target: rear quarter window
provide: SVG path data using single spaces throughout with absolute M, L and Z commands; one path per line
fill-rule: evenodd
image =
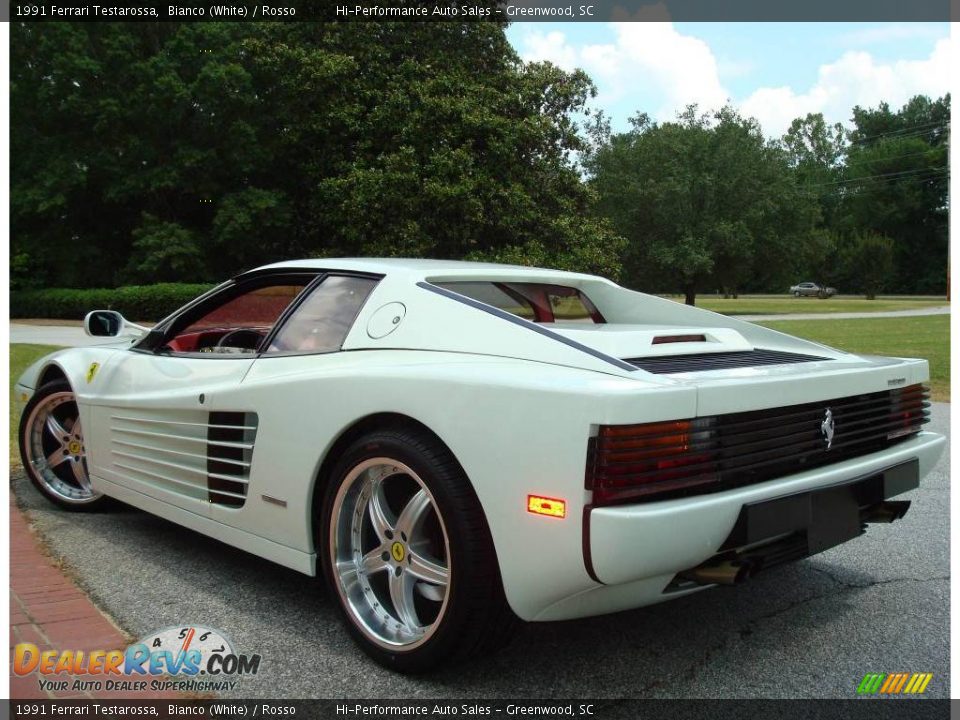
M 308 295 L 295 309 L 279 330 L 268 348 L 267 353 L 291 352 L 296 353 L 324 353 L 339 351 L 360 310 L 377 281 L 366 278 L 343 276 L 329 276 Z
M 519 283 L 491 281 L 435 282 L 438 287 L 452 291 L 525 319 L 539 323 L 577 322 L 590 324 L 606 322 L 590 299 L 578 289 L 574 287 L 542 283 Z

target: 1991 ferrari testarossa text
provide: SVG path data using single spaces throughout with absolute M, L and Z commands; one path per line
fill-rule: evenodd
M 852 355 L 742 321 L 621 288 L 600 277 L 547 270 L 443 261 L 322 259 L 279 263 L 245 273 L 217 287 L 147 330 L 108 310 L 87 315 L 88 334 L 117 338 L 117 343 L 54 352 L 28 369 L 15 388 L 23 408 L 19 445 L 30 480 L 48 499 L 67 509 L 93 509 L 107 495 L 306 574 L 323 574 L 354 638 L 377 661 L 402 671 L 416 671 L 492 648 L 509 636 L 516 619 L 547 622 L 645 606 L 719 584 L 733 584 L 777 563 L 807 556 L 859 536 L 866 524 L 897 519 L 910 503 L 890 498 L 915 488 L 943 450 L 945 438 L 920 430 L 928 418 L 927 361 Z

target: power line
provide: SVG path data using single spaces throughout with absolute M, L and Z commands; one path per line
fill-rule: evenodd
M 924 155 L 945 150 L 945 148 L 929 148 L 929 149 L 922 151 L 901 155 L 868 159 L 857 159 L 857 163 L 868 164 L 886 162 Z M 850 167 L 849 162 L 845 167 Z
M 803 195 L 819 198 L 849 193 L 850 191 L 863 190 L 869 191 L 891 186 L 905 180 L 927 181 L 949 176 L 949 169 L 944 168 L 927 171 L 923 174 L 912 176 L 878 177 L 862 183 L 836 186 L 821 192 L 808 192 Z
M 851 144 L 857 144 L 879 138 L 899 136 L 900 135 L 908 136 L 928 134 L 935 129 L 949 129 L 949 123 L 945 124 L 941 121 L 932 121 L 924 124 L 919 124 L 869 136 L 862 137 L 850 140 Z
M 921 174 L 929 172 L 938 172 L 948 170 L 947 166 L 939 166 L 941 167 L 922 168 L 871 175 L 840 179 L 835 181 L 808 185 L 804 187 L 819 187 L 848 184 L 853 183 L 880 178 L 885 178 L 897 176 L 907 176 L 915 174 Z

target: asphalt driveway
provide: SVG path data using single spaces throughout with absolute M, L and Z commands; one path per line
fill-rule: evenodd
M 852 697 L 865 672 L 933 672 L 926 696 L 949 697 L 949 465 L 947 456 L 910 498 L 915 502 L 905 519 L 890 526 L 872 526 L 864 537 L 799 563 L 774 569 L 739 587 L 710 590 L 658 606 L 586 620 L 525 626 L 501 654 L 430 676 L 409 678 L 382 671 L 355 648 L 338 622 L 333 604 L 319 582 L 128 507 L 100 514 L 72 514 L 55 509 L 40 498 L 21 475 L 13 479 L 15 494 L 54 553 L 60 555 L 95 601 L 135 637 L 171 625 L 194 623 L 223 629 L 239 652 L 262 654 L 261 674 L 244 680 L 234 694 L 243 697 L 497 698 L 518 697 L 584 698 L 673 697 L 720 698 Z M 948 434 L 949 405 L 934 404 L 932 430 Z

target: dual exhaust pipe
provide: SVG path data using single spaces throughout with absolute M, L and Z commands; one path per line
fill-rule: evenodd
M 890 523 L 900 519 L 905 515 L 910 506 L 910 501 L 884 501 L 871 508 L 867 513 L 863 522 L 872 523 Z
M 757 567 L 755 563 L 745 558 L 736 558 L 720 561 L 711 561 L 681 573 L 682 577 L 704 585 L 735 585 L 747 581 Z
M 743 583 L 762 567 L 762 548 L 756 558 L 740 555 L 728 555 L 722 558 L 713 558 L 698 566 L 678 574 L 679 576 L 702 585 L 735 585 Z M 910 501 L 883 501 L 867 509 L 861 516 L 863 523 L 890 523 L 900 519 L 905 515 L 911 505 Z

